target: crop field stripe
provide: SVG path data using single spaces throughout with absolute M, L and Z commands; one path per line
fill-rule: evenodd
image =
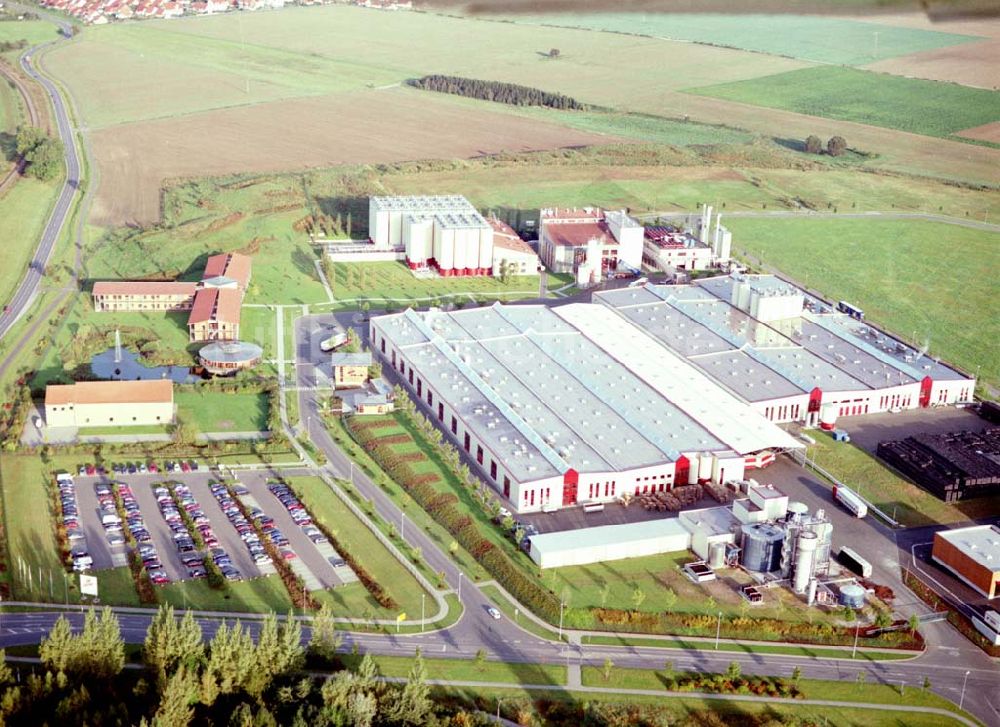
M 954 133 L 1000 120 L 1000 93 L 939 82 L 905 78 L 855 69 L 836 67 L 817 67 L 796 70 L 755 79 L 687 89 L 688 93 L 828 118 L 866 124 L 931 136 L 957 138 Z

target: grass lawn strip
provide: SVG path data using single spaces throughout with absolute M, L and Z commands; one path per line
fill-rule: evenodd
M 558 632 L 554 631 L 539 624 L 533 619 L 527 616 L 513 605 L 513 604 L 501 590 L 490 584 L 480 586 L 481 591 L 492 601 L 503 614 L 521 628 L 543 639 L 554 641 L 559 640 Z
M 561 686 L 566 683 L 567 675 L 565 665 L 512 663 L 488 660 L 478 664 L 468 659 L 437 659 L 424 657 L 424 663 L 427 668 L 427 679 L 434 680 L 474 681 Z M 413 661 L 412 657 L 401 657 L 373 655 L 382 675 L 389 677 L 406 677 L 412 667 Z M 361 660 L 360 656 L 341 654 L 338 659 L 348 668 L 354 669 Z
M 175 394 L 175 400 L 179 416 L 188 417 L 202 433 L 213 432 L 242 432 L 247 431 L 258 432 L 267 430 L 268 396 L 265 392 L 255 393 L 233 393 L 211 390 L 201 385 L 196 391 L 178 390 Z
M 977 498 L 952 504 L 944 502 L 922 488 L 897 474 L 876 457 L 852 444 L 835 443 L 827 434 L 821 433 L 814 436 L 815 444 L 808 447 L 808 456 L 829 473 L 856 490 L 880 509 L 906 526 L 915 527 L 944 523 L 960 523 L 993 515 L 1000 509 L 1000 496 Z
M 713 642 L 696 640 L 633 637 L 627 636 L 612 636 L 584 635 L 581 642 L 585 644 L 679 649 L 712 650 L 748 653 L 802 656 L 821 658 L 852 659 L 852 650 L 848 649 L 829 648 L 805 646 L 788 646 L 757 644 L 741 644 L 730 641 L 721 641 L 717 650 Z M 886 651 L 859 650 L 857 659 L 871 661 L 914 659 L 919 656 L 921 652 L 902 652 L 894 653 Z

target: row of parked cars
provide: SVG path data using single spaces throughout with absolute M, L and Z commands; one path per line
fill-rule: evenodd
M 269 490 L 287 510 L 295 523 L 301 527 L 306 535 L 314 544 L 327 543 L 328 539 L 314 524 L 306 508 L 287 485 L 281 482 L 272 482 L 267 485 Z
M 270 563 L 271 559 L 253 526 L 245 516 L 231 495 L 226 485 L 216 482 L 210 482 L 210 488 L 220 507 L 235 529 L 244 543 L 252 559 L 258 566 Z
M 130 486 L 122 483 L 115 483 L 110 486 L 98 484 L 95 489 L 102 512 L 102 522 L 109 535 L 109 544 L 119 544 L 111 539 L 116 530 L 120 536 L 122 526 L 115 510 L 114 489 L 120 499 L 126 518 L 125 526 L 137 544 L 138 555 L 152 582 L 157 585 L 163 585 L 170 582 L 153 544 L 151 535 L 145 524 L 140 507 Z
M 118 475 L 135 474 L 157 474 L 161 471 L 155 462 L 136 462 L 114 463 L 110 467 L 111 472 Z M 177 462 L 169 461 L 164 464 L 164 472 L 195 472 L 199 470 L 199 464 L 193 460 L 186 460 Z M 91 476 L 108 474 L 108 469 L 104 466 L 92 464 L 85 464 L 80 466 L 78 472 L 79 476 Z
M 86 570 L 92 566 L 93 560 L 87 551 L 85 537 L 79 525 L 79 508 L 76 495 L 75 483 L 70 475 L 65 473 L 61 473 L 56 476 L 61 506 L 61 518 L 70 544 L 73 569 L 78 572 Z
M 174 545 L 182 562 L 187 570 L 190 578 L 205 578 L 207 574 L 203 555 L 197 552 L 193 536 L 188 530 L 178 505 L 184 509 L 199 530 L 206 546 L 210 548 L 218 547 L 218 541 L 211 529 L 209 520 L 185 485 L 176 485 L 177 502 L 172 495 L 168 487 L 160 486 L 154 488 L 154 495 L 161 514 L 171 531 Z M 240 578 L 237 570 L 234 574 L 234 579 Z M 225 577 L 231 577 L 224 572 Z

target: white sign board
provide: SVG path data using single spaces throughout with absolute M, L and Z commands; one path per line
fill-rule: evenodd
M 82 595 L 98 596 L 98 578 L 92 575 L 80 574 L 80 590 Z

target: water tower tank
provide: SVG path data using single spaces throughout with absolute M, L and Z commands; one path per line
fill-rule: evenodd
M 727 544 L 723 542 L 715 542 L 710 545 L 709 554 L 709 566 L 713 569 L 717 569 L 724 568 L 726 564 L 726 554 Z
M 839 412 L 839 408 L 837 404 L 830 403 L 822 405 L 820 412 L 820 427 L 824 430 L 831 431 L 835 428 L 837 417 Z
M 860 586 L 856 584 L 850 584 L 843 586 L 840 590 L 839 603 L 844 606 L 848 606 L 855 609 L 859 609 L 864 606 L 865 598 L 865 590 Z
M 797 536 L 793 588 L 796 593 L 804 593 L 815 572 L 815 557 L 819 539 L 815 532 L 803 531 Z
M 818 586 L 818 583 L 816 579 L 809 580 L 807 591 L 807 604 L 811 605 L 815 603 Z
M 757 523 L 743 527 L 741 547 L 742 551 L 742 564 L 749 571 L 767 573 L 779 570 L 785 531 L 769 523 Z

